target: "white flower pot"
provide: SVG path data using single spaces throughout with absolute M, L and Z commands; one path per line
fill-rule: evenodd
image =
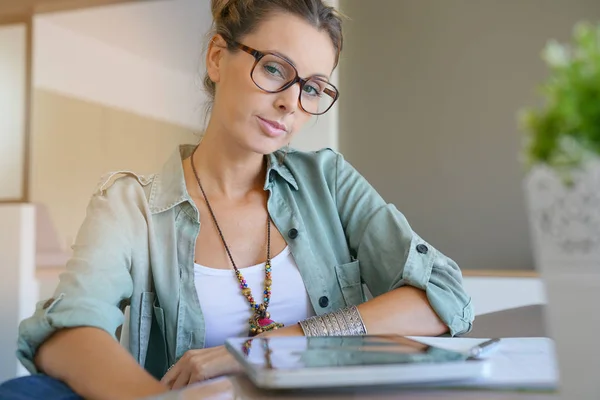
M 538 166 L 529 173 L 525 182 L 532 239 L 536 266 L 546 287 L 548 303 L 546 318 L 549 334 L 555 339 L 561 379 L 561 398 L 571 400 L 600 399 L 600 160 L 585 163 L 583 170 L 573 173 L 574 184 L 570 187 L 548 167 Z

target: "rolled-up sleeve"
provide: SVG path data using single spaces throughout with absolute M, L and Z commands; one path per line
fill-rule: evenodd
M 38 372 L 33 360 L 38 347 L 58 329 L 84 326 L 100 328 L 115 337 L 117 328 L 122 325 L 124 317 L 119 307 L 121 301 L 130 297 L 133 289 L 132 279 L 130 273 L 130 230 L 128 226 L 127 191 L 113 188 L 105 192 L 96 192 L 87 207 L 86 217 L 78 233 L 73 249 L 73 254 L 66 266 L 66 272 L 61 274 L 59 283 L 52 298 L 38 302 L 34 314 L 20 323 L 19 330 L 17 357 L 30 373 Z
M 360 263 L 361 277 L 373 295 L 377 296 L 402 286 L 408 285 L 424 290 L 431 306 L 438 316 L 448 326 L 451 336 L 463 334 L 471 330 L 474 317 L 470 296 L 464 290 L 461 271 L 457 264 L 429 244 L 413 231 L 405 217 L 394 205 L 386 203 L 373 187 L 338 153 L 336 164 L 336 180 L 335 193 L 338 210 L 350 248 Z

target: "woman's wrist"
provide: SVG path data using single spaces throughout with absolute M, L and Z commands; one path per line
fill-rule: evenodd
M 295 336 L 302 336 L 304 335 L 302 330 L 298 324 L 286 326 L 285 327 L 265 332 L 262 333 L 256 336 L 258 337 L 272 337 Z
M 350 306 L 330 313 L 319 316 L 315 316 L 299 322 L 298 324 L 306 336 L 361 336 L 367 334 L 367 329 L 356 306 Z

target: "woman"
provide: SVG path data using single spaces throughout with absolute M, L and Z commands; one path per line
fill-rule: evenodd
M 342 45 L 341 20 L 335 10 L 316 0 L 212 0 L 215 31 L 207 50 L 205 84 L 214 101 L 206 132 L 199 146 L 182 146 L 157 175 L 143 177 L 130 173 L 112 174 L 103 181 L 92 198 L 71 259 L 52 300 L 40 303 L 34 315 L 21 324 L 18 357 L 30 371 L 44 374 L 8 382 L 3 390 L 24 390 L 25 386 L 45 385 L 89 398 L 126 399 L 157 393 L 235 371 L 238 366 L 221 345 L 227 337 L 257 335 L 333 335 L 348 334 L 457 335 L 471 330 L 473 315 L 469 296 L 463 291 L 460 268 L 414 233 L 400 211 L 385 202 L 357 171 L 332 149 L 306 153 L 287 149 L 292 137 L 312 116 L 326 113 L 338 98 L 337 89 L 328 81 L 338 61 Z M 122 309 L 130 304 L 129 352 L 114 339 L 124 319 Z M 375 297 L 365 302 L 363 283 Z

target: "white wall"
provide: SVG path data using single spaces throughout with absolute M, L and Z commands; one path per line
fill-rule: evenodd
M 2 273 L 0 284 L 0 382 L 24 373 L 24 369 L 20 365 L 15 356 L 16 349 L 18 322 L 33 313 L 39 290 L 37 281 L 35 277 L 35 210 L 33 205 L 27 204 L 0 204 L 0 266 Z
M 205 100 L 203 93 L 196 88 L 195 78 L 193 74 L 168 67 L 161 63 L 130 52 L 115 45 L 67 28 L 53 22 L 54 15 L 45 15 L 35 18 L 34 73 L 34 87 L 53 91 L 80 99 L 101 104 L 195 129 L 202 128 L 202 107 Z M 91 11 L 80 11 L 81 16 L 84 20 Z M 131 15 L 132 23 L 142 17 Z M 107 25 L 105 29 L 108 35 L 112 28 Z M 72 15 L 73 19 L 77 20 L 79 15 Z M 114 6 L 117 12 L 121 6 Z
M 477 315 L 485 314 L 511 308 L 514 308 L 538 304 L 546 304 L 547 300 L 545 288 L 541 278 L 493 277 L 464 277 L 464 287 L 467 293 L 472 297 L 475 313 Z
M 23 196 L 25 144 L 25 105 L 26 63 L 26 26 L 22 24 L 0 26 L 0 200 L 20 200 Z
M 164 0 L 110 6 L 84 10 L 42 15 L 35 18 L 34 86 L 40 88 L 111 106 L 199 130 L 204 126 L 204 107 L 206 99 L 201 86 L 204 69 L 204 48 L 211 22 L 208 0 Z M 308 123 L 293 145 L 304 150 L 325 147 L 337 147 L 337 110 Z M 336 75 L 333 82 L 339 86 Z

